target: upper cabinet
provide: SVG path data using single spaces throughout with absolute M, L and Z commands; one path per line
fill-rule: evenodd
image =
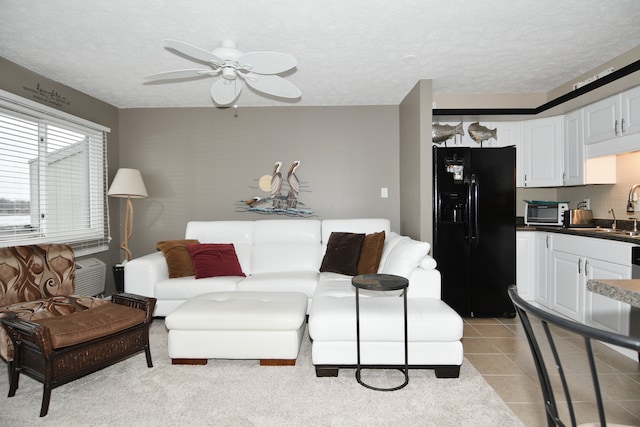
M 592 184 L 612 184 L 616 183 L 616 160 L 614 155 L 607 156 L 589 159 L 585 157 L 584 128 L 583 124 L 584 118 L 584 110 L 580 109 L 564 115 L 563 130 L 563 186 L 570 186 Z
M 584 125 L 585 135 L 585 144 L 591 144 L 621 136 L 626 136 L 640 132 L 640 87 L 638 87 L 622 93 L 602 100 L 584 107 L 584 113 L 585 121 Z
M 585 157 L 584 153 L 583 126 L 583 110 L 577 110 L 564 116 L 563 130 L 564 132 L 564 152 L 563 165 L 564 163 L 563 182 L 564 185 L 579 185 L 584 184 Z
M 623 153 L 640 149 L 640 86 L 594 103 L 584 107 L 584 140 L 586 147 L 586 157 L 591 158 L 606 155 Z
M 563 135 L 562 131 L 563 121 L 561 115 L 542 119 L 529 120 L 522 122 L 522 137 L 521 144 L 517 146 L 520 153 L 518 159 L 517 187 L 549 187 L 562 186 L 563 166 Z

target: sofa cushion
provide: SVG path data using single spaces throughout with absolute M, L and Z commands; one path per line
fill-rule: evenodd
M 145 322 L 145 311 L 119 304 L 110 303 L 101 305 L 91 309 L 66 315 L 36 320 L 35 322 L 50 329 L 52 348 L 61 348 L 77 344 L 112 334 Z
M 233 291 L 237 290 L 237 283 L 245 279 L 240 276 L 223 276 L 204 278 L 196 280 L 193 275 L 188 277 L 161 280 L 156 283 L 154 287 L 153 295 L 161 301 L 166 300 L 185 300 L 204 293 L 222 291 Z
M 419 264 L 422 258 L 429 254 L 430 244 L 426 242 L 422 242 L 407 238 L 400 241 L 396 244 L 390 252 L 382 268 L 381 274 L 392 274 L 408 278 Z
M 308 271 L 318 271 L 322 261 L 320 221 L 316 220 L 302 220 L 285 219 L 281 220 L 260 220 L 255 222 L 254 233 L 254 243 L 251 254 L 251 275 L 262 273 Z
M 358 263 L 363 242 L 366 234 L 342 232 L 333 232 L 330 236 L 327 244 L 327 248 L 323 258 L 320 270 L 322 272 L 332 272 L 350 275 L 356 275 L 357 271 Z
M 5 316 L 7 312 L 14 312 L 19 319 L 33 322 L 41 319 L 62 316 L 83 311 L 106 304 L 112 304 L 110 301 L 98 298 L 79 296 L 57 296 L 49 298 L 16 303 L 8 306 L 0 307 L 0 317 Z M 13 360 L 14 354 L 14 350 L 9 337 L 4 328 L 0 327 L 0 357 L 7 361 Z
M 382 232 L 372 233 L 366 235 L 362 246 L 356 274 L 373 274 L 377 273 L 381 259 L 385 238 L 385 231 L 380 231 Z
M 233 244 L 198 244 L 196 245 L 189 245 L 188 248 L 192 258 L 194 266 L 196 279 L 211 277 L 228 276 L 239 276 L 244 277 L 245 275 L 242 271 Z
M 74 292 L 75 258 L 74 253 L 70 246 L 61 244 L 45 244 L 37 245 L 19 246 L 0 248 L 0 307 L 24 301 L 28 301 L 60 295 L 69 295 Z
M 320 273 L 317 271 L 291 271 L 287 272 L 256 273 L 238 282 L 237 289 L 239 291 L 273 292 L 292 291 L 305 293 L 309 297 L 313 296 Z
M 191 255 L 187 247 L 188 245 L 199 244 L 199 241 L 195 239 L 184 239 L 180 240 L 173 240 L 157 242 L 156 246 L 163 254 L 166 260 L 169 273 L 169 278 L 176 278 L 188 276 L 193 276 L 195 273 Z

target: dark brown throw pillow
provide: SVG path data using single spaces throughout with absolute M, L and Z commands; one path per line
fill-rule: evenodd
M 327 243 L 326 251 L 322 261 L 320 272 L 333 272 L 353 276 L 357 274 L 357 268 L 361 250 L 365 238 L 365 234 L 341 232 L 332 232 Z
M 357 274 L 377 274 L 382 255 L 385 238 L 385 231 L 375 233 L 367 234 L 364 240 L 361 251 L 357 269 Z
M 157 247 L 163 254 L 166 260 L 169 272 L 169 278 L 176 278 L 190 276 L 195 274 L 194 268 L 191 256 L 187 248 L 188 245 L 199 244 L 199 240 L 188 239 L 183 240 L 174 240 L 157 242 Z
M 194 245 L 189 245 L 188 249 L 191 254 L 194 266 L 196 279 L 211 277 L 228 276 L 237 276 L 246 277 L 242 270 L 233 244 L 198 244 Z

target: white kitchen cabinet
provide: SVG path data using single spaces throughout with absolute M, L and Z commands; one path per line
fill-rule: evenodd
M 584 288 L 583 283 L 584 259 L 578 255 L 559 251 L 552 251 L 551 258 L 551 288 L 552 292 L 550 308 L 576 321 L 583 323 L 583 308 Z
M 535 232 L 534 246 L 535 254 L 535 274 L 534 301 L 543 306 L 550 308 L 550 264 L 553 241 L 553 233 Z
M 620 94 L 609 97 L 584 107 L 584 138 L 587 145 L 624 136 L 640 133 L 640 87 L 636 87 Z
M 563 185 L 584 185 L 585 163 L 583 132 L 583 110 L 581 109 L 576 111 L 569 113 L 564 116 L 564 141 L 564 158 Z
M 517 146 L 517 167 L 516 186 L 521 187 L 554 187 L 563 185 L 562 177 L 563 171 L 563 116 L 555 116 L 547 118 L 523 121 L 522 126 L 522 137 L 521 144 Z
M 585 149 L 583 133 L 583 108 L 564 115 L 563 132 L 564 132 L 563 143 L 563 185 L 568 186 L 592 184 L 616 184 L 616 160 L 615 155 L 605 156 L 591 159 L 587 159 L 585 155 Z
M 621 333 L 628 333 L 629 315 L 629 310 L 610 301 L 606 301 L 586 290 L 586 284 L 589 279 L 627 279 L 631 277 L 631 244 L 594 238 L 556 234 L 554 238 L 553 248 L 551 252 L 550 273 L 550 308 L 555 311 L 579 322 L 609 329 Z
M 534 300 L 534 290 L 537 282 L 536 271 L 536 253 L 535 248 L 536 232 L 522 231 L 516 231 L 516 283 L 519 295 L 524 299 L 528 301 Z

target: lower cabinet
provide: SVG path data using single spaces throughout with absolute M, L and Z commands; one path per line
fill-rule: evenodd
M 629 307 L 613 300 L 588 291 L 585 286 L 589 279 L 631 279 L 631 244 L 594 238 L 556 234 L 553 238 L 553 247 L 550 253 L 550 303 L 549 308 L 576 321 L 620 333 L 628 333 L 629 321 Z
M 549 307 L 549 265 L 552 237 L 552 233 L 547 233 L 535 231 L 518 231 L 516 234 L 516 283 L 518 287 L 518 293 L 524 299 L 530 301 L 534 301 L 543 306 Z
M 529 301 L 534 299 L 534 290 L 536 286 L 537 277 L 536 279 L 535 243 L 536 232 L 518 231 L 516 234 L 516 281 L 519 295 L 524 299 Z
M 536 275 L 536 285 L 534 288 L 534 301 L 543 306 L 549 308 L 550 306 L 550 262 L 553 239 L 553 233 L 535 232 L 534 246 L 536 261 L 535 267 Z

